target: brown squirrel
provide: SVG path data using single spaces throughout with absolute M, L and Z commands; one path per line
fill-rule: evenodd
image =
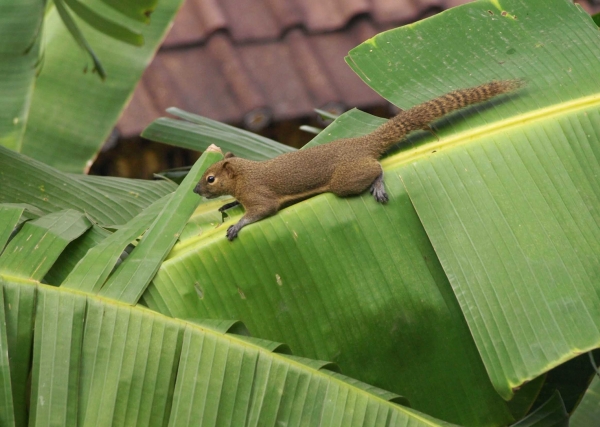
M 267 161 L 254 161 L 238 158 L 230 153 L 226 154 L 224 160 L 217 162 L 207 169 L 193 191 L 207 199 L 229 194 L 233 196 L 245 207 L 245 214 L 238 223 L 228 228 L 227 237 L 230 241 L 234 239 L 242 227 L 274 214 L 282 208 L 320 193 L 330 192 L 342 197 L 360 194 L 368 188 L 377 202 L 386 203 L 389 198 L 384 188 L 383 171 L 378 160 L 382 154 L 412 131 L 426 129 L 431 122 L 451 112 L 515 90 L 523 85 L 522 80 L 505 80 L 486 83 L 479 86 L 454 91 L 401 112 L 369 134 L 353 138 L 341 139 L 325 144 L 281 155 Z M 239 203 L 233 202 L 222 207 L 220 211 Z

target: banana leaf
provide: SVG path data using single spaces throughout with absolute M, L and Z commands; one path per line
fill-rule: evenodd
M 16 237 L 12 239 L 0 256 L 0 269 L 6 273 L 18 277 L 40 280 L 51 267 L 67 244 L 85 232 L 91 225 L 82 213 L 72 210 L 66 210 L 44 216 L 36 220 L 26 223 Z
M 474 2 L 404 28 L 380 34 L 349 52 L 348 62 L 370 86 L 402 109 L 448 90 L 494 79 L 524 77 L 528 86 L 508 100 L 460 112 L 436 123 L 435 129 L 440 141 L 430 139 L 387 159 L 386 163 L 402 180 L 454 290 L 494 386 L 505 399 L 510 399 L 515 388 L 565 361 L 600 345 L 600 302 L 597 282 L 600 233 L 598 209 L 600 198 L 598 86 L 600 78 L 596 70 L 600 63 L 599 32 L 594 22 L 579 6 L 564 0 L 538 1 L 507 0 Z
M 45 213 L 54 212 L 66 209 L 74 209 L 85 212 L 102 225 L 111 226 L 124 224 L 156 200 L 172 191 L 175 187 L 160 181 L 146 182 L 142 184 L 137 180 L 100 177 L 79 177 L 61 172 L 56 169 L 0 146 L 0 203 L 30 204 Z
M 88 252 L 100 246 L 103 241 L 110 236 L 112 236 L 111 232 L 90 221 L 92 225 L 89 229 L 76 239 L 70 243 L 68 245 L 45 275 L 43 281 L 45 283 L 50 283 L 56 286 L 61 286 L 75 268 L 82 258 L 86 256 Z M 116 256 L 119 257 L 123 255 L 123 250 Z
M 569 427 L 569 416 L 567 413 L 559 392 L 555 392 L 550 399 L 526 417 L 517 423 L 514 424 L 513 427 Z
M 22 207 L 0 205 L 0 254 L 1 254 L 6 244 L 9 240 L 13 231 L 18 224 L 24 210 Z
M 181 184 L 165 204 L 146 233 L 132 253 L 116 270 L 101 290 L 100 295 L 133 304 L 137 302 L 160 266 L 162 262 L 178 239 L 187 221 L 194 210 L 200 203 L 200 199 L 194 196 L 193 189 L 204 172 L 209 166 L 222 158 L 222 152 L 209 149 L 204 152 Z
M 146 180 L 125 178 L 77 174 L 70 174 L 71 177 L 92 187 L 114 200 L 116 199 L 122 205 L 133 204 L 138 208 L 142 210 L 157 200 L 175 191 L 178 186 L 174 183 L 166 179 L 162 179 L 150 181 Z
M 32 281 L 20 281 L 0 275 L 0 345 L 3 350 L 0 354 L 0 420 L 3 426 L 25 425 L 26 402 L 31 402 L 29 425 L 44 426 L 139 426 L 190 425 L 215 426 L 247 425 L 400 426 L 406 425 L 452 427 L 447 424 L 394 402 L 406 403 L 403 398 L 333 372 L 331 364 L 273 352 L 280 345 L 262 340 L 255 340 L 164 316 L 146 309 Z M 31 369 L 31 392 L 26 391 L 16 380 L 25 378 Z M 29 351 L 18 357 L 5 357 L 20 351 Z
M 166 111 L 184 120 L 177 120 L 165 117 L 155 120 L 142 132 L 141 136 L 147 139 L 193 150 L 202 151 L 212 144 L 220 146 L 224 152 L 230 151 L 235 152 L 237 156 L 253 160 L 265 160 L 287 152 L 295 151 L 296 149 L 247 131 L 172 107 Z M 230 138 L 233 134 L 237 135 L 235 139 Z
M 570 427 L 586 427 L 594 425 L 600 417 L 600 375 L 596 375 L 593 379 L 580 403 L 571 416 L 570 421 Z
M 0 61 L 0 81 L 10 83 L 12 88 L 23 87 L 14 95 L 15 103 L 0 120 L 0 140 L 3 144 L 64 171 L 81 173 L 89 168 L 100 148 L 112 131 L 116 122 L 132 95 L 134 88 L 164 37 L 182 0 L 146 1 L 88 1 L 82 4 L 76 0 L 60 1 L 50 8 L 44 20 L 44 48 L 43 63 L 33 91 L 35 65 L 38 61 L 37 48 L 42 32 L 34 25 L 41 17 L 26 3 L 18 2 L 2 16 L 16 24 L 21 17 L 23 26 L 31 27 L 27 35 L 17 32 L 19 39 L 11 42 L 12 38 L 0 38 L 0 43 L 14 43 L 13 52 L 22 56 L 29 42 L 36 48 L 19 60 L 22 65 L 16 66 L 16 61 L 9 61 L 11 68 L 7 68 L 5 60 Z M 89 15 L 97 12 L 104 20 L 102 32 L 91 27 L 67 9 L 69 5 L 82 15 L 92 20 L 96 27 L 102 23 Z M 91 68 L 88 72 L 86 52 L 77 47 L 77 42 L 93 55 L 95 67 L 101 74 L 106 73 L 106 78 L 101 81 Z M 121 14 L 125 14 L 141 22 L 125 21 Z M 145 43 L 140 47 L 123 43 L 123 40 L 140 45 L 142 36 Z M 38 8 L 44 9 L 44 2 L 35 2 Z M 152 20 L 148 20 L 148 15 L 153 9 Z M 107 3 L 120 12 L 107 7 Z
M 100 0 L 105 4 L 117 10 L 135 20 L 146 23 L 150 22 L 150 17 L 154 12 L 158 2 L 158 0 Z

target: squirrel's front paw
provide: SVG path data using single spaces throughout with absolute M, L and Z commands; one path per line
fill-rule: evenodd
M 237 225 L 233 225 L 229 227 L 226 234 L 228 240 L 231 241 L 236 238 L 239 230 L 238 229 L 236 226 Z

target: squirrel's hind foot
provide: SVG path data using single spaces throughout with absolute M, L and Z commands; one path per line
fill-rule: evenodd
M 370 193 L 374 196 L 375 200 L 380 203 L 384 203 L 384 204 L 388 202 L 389 198 L 385 190 L 383 180 L 383 172 L 371 185 L 370 189 Z
M 389 198 L 387 194 L 383 188 L 379 188 L 371 187 L 370 193 L 372 194 L 377 202 L 385 204 L 389 201 Z

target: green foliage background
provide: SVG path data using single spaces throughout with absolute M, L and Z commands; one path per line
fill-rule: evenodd
M 457 88 L 497 79 L 524 78 L 528 85 L 517 93 L 448 116 L 433 125 L 437 136 L 416 132 L 382 161 L 390 203 L 381 207 L 368 195 L 343 200 L 327 193 L 287 208 L 275 216 L 245 228 L 235 242 L 225 240 L 225 229 L 242 213 L 239 207 L 223 226 L 217 207 L 229 200 L 201 201 L 191 190 L 202 173 L 221 154 L 207 150 L 179 186 L 167 181 L 145 182 L 67 174 L 63 171 L 81 170 L 106 136 L 179 3 L 159 2 L 150 26 L 141 31 L 148 45 L 133 54 L 115 40 L 102 44 L 75 18 L 107 70 L 107 87 L 96 76 L 84 75 L 65 55 L 72 40 L 50 7 L 43 22 L 49 39 L 46 51 L 39 45 L 40 13 L 35 20 L 10 1 L 1 5 L 35 42 L 25 55 L 16 37 L 0 38 L 0 55 L 12 64 L 0 72 L 15 84 L 6 97 L 7 113 L 0 116 L 0 138 L 4 144 L 62 167 L 62 171 L 0 146 L 0 351 L 0 424 L 5 425 L 417 425 L 503 426 L 519 420 L 519 426 L 568 425 L 567 412 L 559 393 L 546 393 L 553 384 L 545 374 L 575 356 L 598 347 L 599 162 L 597 73 L 600 57 L 598 29 L 587 14 L 567 0 L 480 0 L 377 36 L 349 52 L 347 63 L 375 90 L 404 109 Z M 201 149 L 214 142 L 236 151 L 244 143 L 242 155 L 261 160 L 289 150 L 276 143 L 179 110 L 171 110 L 186 121 L 163 119 L 152 124 L 144 135 Z M 309 144 L 368 133 L 383 121 L 353 109 L 340 117 Z M 574 392 L 584 397 L 571 420 L 583 426 L 597 408 L 597 381 Z M 82 81 L 91 92 L 74 94 L 66 105 L 60 87 L 77 89 Z M 38 80 L 29 72 L 44 52 L 47 61 Z M 90 121 L 98 124 L 90 139 L 79 140 Z M 0 33 L 10 34 L 10 21 L 0 16 Z M 148 5 L 131 0 L 127 10 L 144 10 Z M 68 147 L 73 157 L 62 155 L 52 144 Z M 540 390 L 550 397 L 546 402 L 535 402 Z

